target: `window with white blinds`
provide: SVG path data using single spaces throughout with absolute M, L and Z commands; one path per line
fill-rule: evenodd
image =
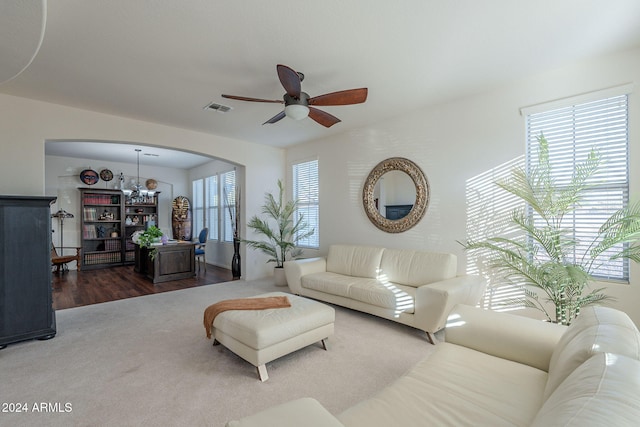
M 194 231 L 197 230 L 201 230 L 204 226 L 204 179 L 197 179 L 192 182 L 192 220 Z
M 233 241 L 233 229 L 229 212 L 229 208 L 234 216 L 235 214 L 235 194 L 236 176 L 234 171 L 214 175 L 192 181 L 193 201 L 192 205 L 193 213 L 192 221 L 193 227 L 193 236 L 197 237 L 202 228 L 209 227 L 209 240 L 216 240 L 229 242 Z
M 219 204 L 218 181 L 218 175 L 214 175 L 206 178 L 206 205 L 207 209 L 206 222 L 209 231 L 208 240 L 219 240 Z M 200 230 L 202 228 L 196 228 L 196 230 Z
M 529 114 L 526 115 L 527 135 L 527 169 L 537 163 L 538 138 L 542 133 L 548 142 L 550 162 L 554 180 L 557 185 L 567 184 L 570 180 L 576 164 L 583 163 L 592 149 L 601 155 L 601 166 L 590 182 L 591 186 L 584 199 L 571 217 L 565 218 L 565 227 L 573 231 L 575 239 L 578 243 L 573 254 L 574 260 L 579 260 L 587 254 L 600 226 L 617 210 L 628 205 L 629 181 L 628 158 L 628 96 L 625 94 Z M 610 254 L 604 253 L 594 264 L 591 271 L 592 276 L 604 279 L 621 280 L 628 280 L 628 261 L 624 259 L 609 260 Z M 617 253 L 620 248 L 614 248 Z
M 293 164 L 293 197 L 298 200 L 298 206 L 293 218 L 297 222 L 301 216 L 307 225 L 305 229 L 300 231 L 301 234 L 311 229 L 315 230 L 313 234 L 305 238 L 297 240 L 297 246 L 309 248 L 319 248 L 319 195 L 318 160 L 314 160 Z

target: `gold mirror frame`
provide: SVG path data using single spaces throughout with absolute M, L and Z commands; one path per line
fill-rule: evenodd
M 428 182 L 424 173 L 414 162 L 405 158 L 397 157 L 393 157 L 382 161 L 375 166 L 366 179 L 363 190 L 363 203 L 366 214 L 372 223 L 381 230 L 391 233 L 398 233 L 406 231 L 416 225 L 423 217 L 426 211 L 429 201 L 430 191 Z M 415 185 L 416 195 L 415 203 L 409 213 L 403 218 L 396 220 L 389 220 L 381 215 L 375 205 L 374 189 L 379 179 L 386 173 L 393 170 L 402 171 L 409 175 Z

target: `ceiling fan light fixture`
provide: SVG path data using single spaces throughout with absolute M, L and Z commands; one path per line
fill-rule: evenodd
M 300 120 L 305 118 L 309 115 L 309 110 L 308 106 L 299 104 L 294 104 L 285 106 L 285 112 L 286 116 L 295 120 Z
M 305 75 L 279 63 L 276 68 L 279 80 L 285 91 L 282 100 L 272 100 L 224 94 L 220 95 L 225 98 L 243 101 L 275 103 L 284 103 L 285 109 L 262 124 L 273 124 L 287 117 L 298 121 L 308 117 L 319 124 L 328 128 L 342 121 L 328 112 L 315 108 L 319 106 L 334 106 L 358 104 L 366 101 L 368 89 L 364 88 L 351 89 L 328 93 L 311 98 L 308 94 L 301 90 L 301 83 Z

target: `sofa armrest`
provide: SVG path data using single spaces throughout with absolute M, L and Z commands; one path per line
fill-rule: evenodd
M 469 348 L 498 357 L 531 366 L 548 372 L 551 356 L 566 327 L 561 325 L 513 314 L 499 312 L 463 305 L 456 305 L 449 315 L 445 331 L 445 341 L 451 343 Z
M 260 412 L 236 421 L 229 421 L 225 427 L 298 427 L 302 426 L 309 427 L 345 427 L 342 423 L 327 411 L 317 400 L 310 398 L 302 398 L 272 407 Z
M 305 275 L 320 272 L 326 272 L 326 259 L 321 257 L 315 257 L 317 258 L 298 259 L 300 260 L 287 261 L 283 264 L 287 283 L 292 293 L 297 294 L 301 294 L 301 278 Z
M 428 333 L 434 333 L 444 328 L 450 311 L 456 304 L 476 305 L 482 296 L 486 288 L 486 283 L 480 276 L 474 275 L 463 275 L 452 278 L 420 286 L 416 290 L 415 305 L 416 327 L 424 330 Z

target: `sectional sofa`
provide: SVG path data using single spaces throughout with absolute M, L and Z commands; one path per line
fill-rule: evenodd
M 455 304 L 476 305 L 487 287 L 479 276 L 467 275 L 457 276 L 457 258 L 454 254 L 353 245 L 331 245 L 327 257 L 311 258 L 284 262 L 284 269 L 288 285 L 292 293 L 331 303 L 375 315 L 417 328 L 426 332 L 430 342 L 434 343 L 433 334 L 445 326 L 447 314 Z
M 394 383 L 374 396 L 333 417 L 316 399 L 304 398 L 279 405 L 237 421 L 228 422 L 227 427 L 281 427 L 306 426 L 310 427 L 467 426 L 576 426 L 637 426 L 640 418 L 640 332 L 626 314 L 607 307 L 587 307 L 569 327 L 506 313 L 499 313 L 461 305 L 454 308 L 449 317 L 444 342 L 437 345 L 434 352 Z

